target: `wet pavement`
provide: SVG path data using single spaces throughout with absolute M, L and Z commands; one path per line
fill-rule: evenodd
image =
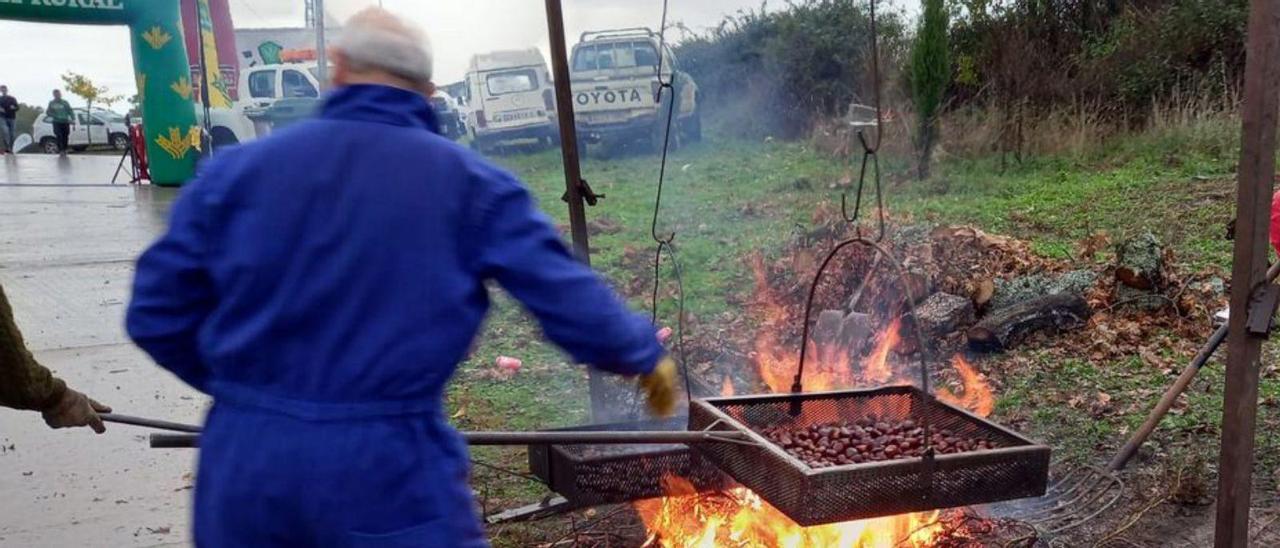
M 14 307 L 18 323 L 38 360 L 74 387 L 123 413 L 198 424 L 207 400 L 152 363 L 143 353 L 127 342 L 122 324 L 136 256 L 162 229 L 176 189 L 109 183 L 119 160 L 112 156 L 70 156 L 21 155 L 0 158 L 0 279 Z M 187 544 L 194 452 L 190 450 L 154 450 L 147 447 L 147 429 L 109 424 L 107 433 L 99 436 L 86 429 L 50 431 L 37 413 L 0 410 L 0 546 L 166 546 Z

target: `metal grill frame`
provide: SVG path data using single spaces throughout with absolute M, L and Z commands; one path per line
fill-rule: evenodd
M 629 502 L 668 495 L 661 485 L 663 475 L 675 475 L 689 481 L 699 493 L 731 488 L 734 482 L 703 456 L 682 445 L 673 444 L 613 445 L 532 444 L 527 446 L 530 471 L 575 506 L 582 507 Z M 553 431 L 585 431 L 686 430 L 686 416 L 667 419 L 558 428 Z M 581 451 L 589 447 L 613 448 L 624 447 L 645 449 L 623 454 L 608 454 L 600 456 L 584 456 Z M 618 486 L 616 490 L 599 490 L 587 478 L 604 478 Z
M 699 399 L 690 406 L 689 429 L 746 432 L 755 445 L 729 444 L 699 444 L 696 449 L 736 481 L 749 488 L 800 525 L 807 526 L 1039 496 L 1046 492 L 1051 448 L 959 408 L 943 403 L 911 385 L 797 394 L 777 394 Z M 949 429 L 958 434 L 995 441 L 1000 448 L 934 456 L 931 467 L 923 457 L 813 469 L 760 434 L 758 430 L 787 419 L 801 426 L 838 420 L 855 420 L 862 417 L 841 414 L 840 407 L 853 408 L 858 406 L 897 407 L 894 413 L 876 410 L 885 420 L 919 419 L 926 413 L 934 430 Z M 779 417 L 779 421 L 745 424 L 747 415 Z M 800 412 L 797 418 L 788 413 L 798 401 Z M 822 415 L 830 407 L 835 415 Z

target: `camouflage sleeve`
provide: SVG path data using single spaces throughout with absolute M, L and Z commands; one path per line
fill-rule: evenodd
M 15 322 L 10 304 L 0 286 L 0 406 L 18 409 L 43 410 L 52 407 L 62 396 L 66 389 L 65 383 L 52 375 L 50 371 L 39 364 L 26 346 Z

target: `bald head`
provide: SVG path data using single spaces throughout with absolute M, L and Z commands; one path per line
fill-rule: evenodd
M 334 65 L 333 84 L 340 86 L 359 84 L 379 84 L 399 87 L 430 95 L 435 91 L 432 82 L 432 56 L 428 42 L 420 30 L 384 9 L 372 7 L 360 11 L 349 19 L 342 29 L 342 35 L 333 48 Z

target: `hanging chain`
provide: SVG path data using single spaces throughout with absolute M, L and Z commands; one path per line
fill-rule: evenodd
M 841 194 L 841 212 L 844 220 L 854 225 L 856 237 L 863 238 L 862 228 L 859 222 L 862 207 L 863 193 L 866 184 L 868 164 L 872 167 L 872 175 L 875 192 L 878 228 L 877 236 L 871 241 L 881 242 L 886 234 L 886 227 L 878 153 L 880 147 L 883 128 L 883 115 L 881 103 L 881 78 L 879 66 L 878 33 L 876 18 L 876 0 L 870 0 L 869 20 L 872 62 L 873 96 L 876 122 L 874 143 L 868 141 L 863 129 L 858 129 L 857 136 L 863 152 L 855 199 L 854 211 L 851 217 L 847 212 L 847 193 Z
M 674 230 L 664 236 L 659 236 L 657 227 L 661 208 L 675 104 L 677 99 L 671 81 L 663 78 L 663 68 L 668 8 L 668 0 L 663 0 L 658 50 L 657 80 L 659 85 L 655 97 L 656 105 L 661 108 L 664 88 L 672 90 L 668 99 L 658 178 L 651 224 L 651 237 L 657 245 L 654 257 L 654 276 L 651 303 L 651 322 L 657 327 L 658 303 L 662 257 L 664 249 L 672 265 L 672 271 L 677 287 L 676 352 L 683 376 L 687 401 L 691 401 L 692 395 L 689 365 L 685 351 L 684 336 L 685 303 L 681 267 L 674 244 L 676 234 Z

